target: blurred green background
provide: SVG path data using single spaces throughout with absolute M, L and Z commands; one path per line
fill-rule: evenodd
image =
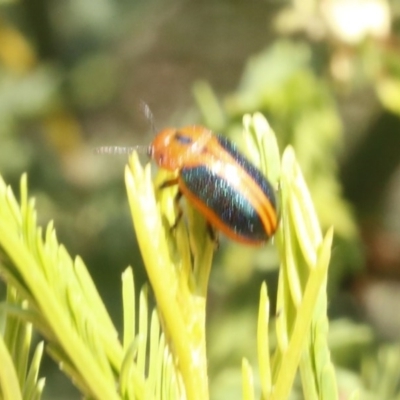
M 130 218 L 123 179 L 126 157 L 94 155 L 95 146 L 148 144 L 155 135 L 139 106 L 141 99 L 152 109 L 157 129 L 199 122 L 230 136 L 241 145 L 240 130 L 243 113 L 263 111 L 277 135 L 282 150 L 288 143 L 293 145 L 311 191 L 324 231 L 333 224 L 336 234 L 329 287 L 332 355 L 338 368 L 340 391 L 344 397 L 356 386 L 383 399 L 399 398 L 400 351 L 397 345 L 400 335 L 400 192 L 400 2 L 393 0 L 323 0 L 319 1 L 241 0 L 96 0 L 0 0 L 0 173 L 17 193 L 20 175 L 27 170 L 31 195 L 35 197 L 41 225 L 53 219 L 60 239 L 71 254 L 83 257 L 116 325 L 121 328 L 121 274 L 128 264 L 133 265 L 138 286 L 146 280 Z M 272 302 L 276 287 L 278 260 L 271 247 L 249 248 L 223 240 L 215 258 L 210 286 L 208 322 L 209 369 L 212 399 L 240 399 L 240 357 L 256 360 L 255 332 L 260 282 L 266 278 Z M 79 399 L 79 395 L 49 359 L 44 362 L 41 375 L 47 376 L 46 398 Z

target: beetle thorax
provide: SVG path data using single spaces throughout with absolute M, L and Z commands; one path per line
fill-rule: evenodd
M 207 143 L 211 136 L 207 134 L 209 131 L 203 128 L 200 132 L 197 126 L 179 129 L 165 129 L 158 134 L 150 146 L 150 155 L 160 167 L 172 171 L 181 169 L 190 164 L 196 163 L 198 158 L 202 153 L 207 145 Z

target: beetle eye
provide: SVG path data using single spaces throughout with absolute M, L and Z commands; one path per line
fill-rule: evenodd
M 187 136 L 183 134 L 178 131 L 175 136 L 176 140 L 182 144 L 187 145 L 188 145 L 194 142 L 192 138 Z

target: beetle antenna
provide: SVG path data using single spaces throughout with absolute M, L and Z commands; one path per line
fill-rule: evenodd
M 149 106 L 144 100 L 140 99 L 139 102 L 139 106 L 141 111 L 147 120 L 150 124 L 151 130 L 154 135 L 157 131 L 155 124 L 155 119 L 153 113 L 150 108 Z
M 119 146 L 112 145 L 108 146 L 99 146 L 93 149 L 96 155 L 119 155 L 130 154 L 134 151 L 141 153 L 149 154 L 150 152 L 149 146 L 140 145 L 136 146 Z M 148 104 L 140 98 L 138 102 L 139 104 L 140 111 L 149 123 L 153 134 L 156 132 L 155 121 L 154 116 Z
M 149 149 L 148 146 L 140 145 L 138 146 L 99 146 L 94 148 L 94 153 L 97 155 L 119 155 L 130 154 L 134 151 L 136 151 L 140 153 L 148 153 Z

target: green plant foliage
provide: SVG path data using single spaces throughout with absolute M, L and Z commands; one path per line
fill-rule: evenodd
M 176 188 L 158 189 L 160 183 L 172 176 L 161 170 L 153 182 L 149 165 L 143 168 L 134 153 L 124 171 L 133 221 L 144 261 L 158 309 L 150 311 L 147 299 L 147 287 L 141 290 L 137 307 L 132 269 L 128 267 L 122 278 L 124 327 L 122 344 L 81 258 L 72 260 L 65 249 L 58 244 L 52 225 L 48 226 L 43 240 L 41 229 L 36 227 L 36 217 L 33 201 L 28 200 L 25 175 L 21 181 L 21 199 L 20 206 L 4 183 L 0 181 L 0 244 L 3 256 L 0 269 L 12 292 L 18 293 L 18 301 L 11 307 L 10 297 L 5 307 L 8 317 L 22 325 L 28 321 L 46 338 L 48 351 L 86 397 L 100 399 L 177 399 L 204 400 L 210 397 L 208 383 L 205 328 L 207 289 L 215 243 L 209 237 L 205 220 L 189 206 L 186 210 L 187 224 L 181 223 L 172 230 L 177 217 Z M 258 164 L 267 171 L 273 185 L 279 187 L 280 207 L 280 225 L 274 240 L 281 260 L 275 324 L 276 346 L 272 354 L 270 344 L 271 328 L 267 285 L 262 283 L 258 317 L 257 338 L 259 388 L 255 386 L 256 374 L 246 357 L 242 362 L 243 399 L 287 399 L 291 394 L 296 375 L 299 370 L 304 396 L 309 399 L 338 399 L 336 377 L 327 342 L 328 329 L 326 287 L 333 231 L 322 234 L 313 204 L 292 147 L 288 146 L 283 153 L 281 163 L 276 137 L 262 114 L 244 117 L 244 132 L 251 153 L 259 153 Z M 32 399 L 42 388 L 42 381 L 36 381 L 41 346 L 33 358 L 29 374 L 25 373 L 28 354 L 23 337 L 14 336 L 14 344 L 0 347 L 8 368 L 0 368 L 3 398 L 11 398 L 9 393 L 25 394 L 29 392 Z M 9 342 L 10 324 L 4 333 L 5 343 Z M 27 390 L 21 383 L 26 374 Z M 14 376 L 7 381 L 9 372 Z
M 333 367 L 331 363 L 327 344 L 326 285 L 333 231 L 329 230 L 324 238 L 322 235 L 311 198 L 299 168 L 292 148 L 288 147 L 282 157 L 280 194 L 281 200 L 281 224 L 276 236 L 276 244 L 280 253 L 281 265 L 278 290 L 276 328 L 277 346 L 269 367 L 268 362 L 269 355 L 268 330 L 269 307 L 266 291 L 266 285 L 262 287 L 259 310 L 258 331 L 258 348 L 260 377 L 263 399 L 283 399 L 289 396 L 297 369 L 300 364 L 300 373 L 306 398 L 324 398 L 323 394 L 327 387 L 331 399 L 337 398 L 337 386 Z M 273 134 L 265 120 L 260 114 L 256 114 L 247 126 L 249 131 L 258 132 L 258 137 L 264 135 L 269 149 L 277 148 L 273 144 Z M 272 160 L 277 159 L 274 150 L 270 150 Z M 322 353 L 325 357 L 316 363 L 316 356 L 321 357 Z M 324 373 L 328 370 L 329 374 Z
M 39 343 L 36 347 L 30 366 L 28 361 L 32 338 L 32 324 L 21 319 L 18 314 L 27 309 L 27 301 L 20 299 L 15 289 L 8 286 L 7 301 L 0 305 L 4 312 L 4 336 L 0 338 L 1 345 L 3 354 L 0 359 L 5 361 L 3 368 L 9 374 L 0 375 L 1 378 L 5 378 L 0 385 L 5 399 L 40 399 L 44 385 L 44 378 L 38 379 L 38 373 L 43 351 L 43 342 Z
M 218 321 L 219 350 L 247 355 L 242 362 L 243 398 L 273 398 L 289 390 L 295 398 L 336 398 L 337 386 L 352 399 L 399 399 L 397 344 L 382 346 L 367 358 L 360 355 L 374 340 L 371 328 L 342 320 L 329 323 L 329 345 L 337 365 L 354 365 L 362 359 L 361 373 L 332 366 L 328 344 L 326 272 L 330 254 L 331 226 L 335 228 L 334 256 L 328 283 L 340 282 L 351 266 L 361 266 L 359 243 L 351 209 L 342 197 L 337 177 L 337 156 L 341 151 L 342 123 L 357 109 L 363 116 L 347 122 L 352 142 L 356 132 L 370 130 L 369 121 L 384 110 L 400 115 L 399 2 L 394 0 L 286 2 L 269 14 L 269 27 L 276 26 L 280 34 L 297 34 L 284 40 L 271 37 L 273 44 L 250 59 L 236 91 L 220 101 L 208 83 L 199 82 L 194 91 L 208 127 L 245 141 L 252 161 L 264 170 L 280 195 L 281 228 L 273 240 L 259 252 L 234 245 L 222 246 L 215 263 L 240 271 L 242 281 L 268 272 L 280 265 L 277 316 L 274 287 L 262 283 L 257 327 L 251 328 L 249 308 L 236 310 L 229 318 Z M 104 244 L 100 238 L 123 196 L 121 185 L 113 185 L 120 176 L 120 165 L 86 160 L 91 147 L 125 130 L 133 131 L 136 117 L 132 109 L 132 93 L 154 96 L 148 100 L 169 113 L 165 99 L 179 99 L 183 88 L 173 78 L 164 83 L 166 75 L 187 82 L 206 65 L 211 67 L 216 83 L 222 80 L 214 66 L 233 50 L 219 39 L 227 28 L 249 24 L 242 19 L 220 25 L 220 15 L 242 14 L 239 2 L 215 3 L 216 15 L 208 4 L 189 8 L 167 3 L 100 1 L 94 9 L 85 2 L 45 2 L 34 10 L 36 2 L 3 0 L 0 53 L 1 67 L 0 116 L 0 171 L 14 184 L 21 171 L 28 170 L 42 208 L 41 218 L 54 217 L 60 230 L 86 249 L 93 237 L 105 254 L 121 255 L 114 243 L 131 243 L 115 237 Z M 25 176 L 21 182 L 21 200 L 17 203 L 10 189 L 0 180 L 0 276 L 7 284 L 7 298 L 0 306 L 0 399 L 41 398 L 45 382 L 38 374 L 44 348 L 88 398 L 207 398 L 213 363 L 206 355 L 206 301 L 213 250 L 202 217 L 187 206 L 185 223 L 170 231 L 176 220 L 175 189 L 156 190 L 166 174 L 161 172 L 154 181 L 133 157 L 125 174 L 134 223 L 152 287 L 134 291 L 143 271 L 128 268 L 122 276 L 124 328 L 120 338 L 80 257 L 74 260 L 58 241 L 51 223 L 43 232 L 38 229 L 33 201 L 28 200 Z M 219 46 L 198 46 L 200 53 L 185 52 L 197 29 Z M 242 123 L 242 115 L 260 110 L 278 134 L 277 139 L 260 115 L 247 115 Z M 242 350 L 243 345 L 257 347 L 258 362 Z M 249 55 L 238 47 L 234 49 L 236 61 Z M 156 310 L 148 302 L 148 291 L 156 296 Z M 36 346 L 32 339 L 37 331 L 44 340 Z M 221 399 L 242 395 L 238 389 L 235 394 L 223 393 Z M 234 368 L 216 361 L 219 371 Z M 60 190 L 60 178 L 73 184 Z M 258 47 L 265 38 L 259 34 L 254 42 Z M 238 63 L 229 61 L 229 68 L 237 71 Z M 347 109 L 341 119 L 337 105 Z M 75 226 L 73 215 L 84 215 Z M 90 189 L 104 188 L 92 197 Z M 143 144 L 143 135 L 131 140 Z M 217 296 L 230 285 L 224 282 Z M 245 293 L 234 301 L 248 300 Z M 364 93 L 372 94 L 365 105 Z M 206 30 L 201 15 L 207 19 Z
M 28 200 L 26 176 L 22 176 L 21 185 L 21 200 L 19 205 L 10 189 L 0 180 L 0 246 L 2 251 L 1 274 L 9 285 L 9 295 L 3 307 L 6 315 L 5 329 L 0 346 L 3 361 L 0 365 L 1 392 L 4 399 L 39 399 L 44 380 L 37 380 L 39 364 L 43 345 L 39 345 L 33 357 L 28 372 L 27 367 L 32 326 L 43 335 L 47 343 L 47 350 L 85 396 L 89 398 L 106 399 L 162 398 L 176 398 L 179 391 L 180 380 L 160 329 L 157 313 L 153 311 L 150 323 L 148 319 L 149 310 L 146 298 L 146 290 L 141 291 L 139 303 L 139 327 L 135 325 L 136 317 L 132 273 L 130 269 L 125 272 L 123 282 L 125 325 L 123 346 L 118 339 L 118 335 L 90 277 L 81 259 L 72 260 L 65 249 L 58 244 L 52 224 L 48 225 L 43 239 L 41 229 L 36 227 L 36 216 L 33 200 Z M 148 344 L 148 330 L 152 333 Z M 152 356 L 147 359 L 147 348 Z
M 44 385 L 44 378 L 38 379 L 38 373 L 43 351 L 43 341 L 36 346 L 30 365 L 28 361 L 32 337 L 32 324 L 18 317 L 19 311 L 27 308 L 27 301 L 20 299 L 15 289 L 8 287 L 7 301 L 0 305 L 4 313 L 3 323 L 4 327 L 4 331 L 3 336 L 0 336 L 0 361 L 2 359 L 0 377 L 0 398 L 9 399 L 40 399 L 41 397 Z
M 214 245 L 206 233 L 206 224 L 192 211 L 191 223 L 196 225 L 196 229 L 191 230 L 194 234 L 189 237 L 183 224 L 179 224 L 175 232 L 170 231 L 177 217 L 175 203 L 176 188 L 155 192 L 149 166 L 143 170 L 135 154 L 126 170 L 126 181 L 130 206 L 139 244 L 164 325 L 165 333 L 170 341 L 170 348 L 174 349 L 175 359 L 179 360 L 180 370 L 188 399 L 204 399 L 208 397 L 207 363 L 205 351 L 205 310 L 208 281 Z M 165 178 L 165 174 L 161 172 L 156 182 Z
M 289 396 L 299 363 L 305 392 L 320 396 L 329 390 L 329 398 L 337 398 L 335 375 L 327 347 L 326 284 L 332 238 L 332 229 L 323 238 L 310 196 L 291 147 L 284 152 L 281 170 L 277 142 L 265 119 L 259 114 L 244 117 L 245 131 L 250 150 L 261 167 L 269 172 L 272 183 L 277 186 L 280 181 L 281 213 L 281 225 L 275 239 L 281 256 L 282 264 L 278 295 L 278 315 L 276 323 L 278 346 L 270 364 L 269 359 L 268 326 L 269 310 L 265 284 L 262 289 L 258 327 L 258 347 L 263 399 L 283 399 Z M 132 215 L 143 257 L 162 317 L 167 336 L 176 358 L 180 360 L 180 368 L 188 399 L 208 399 L 206 364 L 204 342 L 206 290 L 212 252 L 212 243 L 207 238 L 205 225 L 189 224 L 187 233 L 184 224 L 179 224 L 176 233 L 170 231 L 176 220 L 175 188 L 155 192 L 149 168 L 143 169 L 134 156 L 126 173 L 126 179 Z M 254 399 L 253 371 L 249 363 L 245 358 L 242 365 L 243 399 Z M 162 172 L 155 182 L 160 182 L 171 177 Z M 194 211 L 189 208 L 192 220 Z

